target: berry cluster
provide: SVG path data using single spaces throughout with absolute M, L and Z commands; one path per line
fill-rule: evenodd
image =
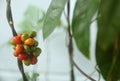
M 19 60 L 23 61 L 23 63 L 27 66 L 29 66 L 31 63 L 33 65 L 37 63 L 37 58 L 40 54 L 41 53 L 41 49 L 38 47 L 36 46 L 38 46 L 38 42 L 34 39 L 36 36 L 36 32 L 34 31 L 30 32 L 28 34 L 26 33 L 22 34 L 18 34 L 18 35 L 13 37 L 11 41 L 11 43 L 13 47 L 14 51 L 13 55 L 19 59 Z

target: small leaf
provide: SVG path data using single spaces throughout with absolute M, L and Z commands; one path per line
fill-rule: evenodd
M 65 5 L 67 1 L 68 0 L 52 0 L 52 1 L 47 11 L 46 17 L 44 22 L 43 31 L 43 37 L 44 39 L 48 37 L 52 32 L 58 24 L 59 23 L 62 12 L 64 9 Z
M 39 73 L 33 73 L 32 76 L 33 78 L 37 78 L 39 75 Z
M 79 48 L 79 49 L 83 54 L 85 56 L 88 58 L 90 58 L 89 52 L 90 40 L 90 28 L 91 20 L 95 13 L 97 9 L 98 4 L 97 0 L 77 0 L 76 5 L 74 11 L 73 19 L 72 24 L 72 30 L 74 38 L 78 48 Z
M 31 81 L 36 81 L 39 76 L 39 73 L 33 73 L 31 77 Z

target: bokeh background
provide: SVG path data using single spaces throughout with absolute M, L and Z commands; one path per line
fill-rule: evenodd
M 65 29 L 61 27 L 57 27 L 54 32 L 44 41 L 42 35 L 42 30 L 38 31 L 38 35 L 39 47 L 43 48 L 42 49 L 42 53 L 39 57 L 38 62 L 35 66 L 32 66 L 32 65 L 28 67 L 24 66 L 25 68 L 25 72 L 31 73 L 34 71 L 39 73 L 41 75 L 38 77 L 38 81 L 69 81 L 70 79 L 69 75 L 70 71 L 69 56 L 68 57 L 67 44 L 67 35 Z M 11 54 L 13 54 L 13 50 L 9 44 L 8 42 L 11 38 L 12 37 L 12 33 L 10 28 L 7 22 L 6 15 L 6 0 L 0 0 L 0 81 L 17 81 L 20 77 L 21 79 L 21 75 L 18 69 L 17 64 L 16 58 Z M 88 74 L 92 74 L 90 76 L 97 80 L 98 78 L 98 74 L 96 70 L 95 69 L 96 64 L 95 59 L 95 43 L 97 30 L 95 21 L 91 26 L 91 33 L 90 31 L 91 39 L 91 46 L 90 48 L 91 58 L 92 59 L 88 60 L 80 53 L 76 47 L 75 42 L 74 45 L 74 60 L 83 71 Z M 30 5 L 38 7 L 41 10 L 45 12 L 46 12 L 49 6 L 51 0 L 11 0 L 11 5 L 13 16 L 15 28 L 16 29 L 18 33 L 20 28 L 19 25 L 19 23 L 23 20 L 24 14 L 27 9 Z M 89 80 L 76 70 L 76 68 L 74 68 L 75 73 L 76 81 L 89 81 Z M 74 4 L 76 0 L 71 0 L 71 17 L 74 6 Z M 62 22 L 65 27 L 66 23 L 66 22 L 63 15 L 61 19 Z M 101 81 L 103 81 L 102 78 Z

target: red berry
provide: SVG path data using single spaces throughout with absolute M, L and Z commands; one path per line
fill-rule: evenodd
M 18 37 L 22 38 L 20 37 L 22 37 L 22 33 L 21 33 L 17 35 L 19 36 Z
M 36 56 L 32 56 L 31 59 L 31 64 L 33 65 L 37 63 L 37 57 Z
M 27 54 L 23 53 L 19 53 L 18 58 L 19 60 L 23 60 L 27 58 Z
M 22 42 L 20 37 L 18 36 L 14 36 L 12 40 L 13 42 L 13 43 L 17 44 L 21 44 Z

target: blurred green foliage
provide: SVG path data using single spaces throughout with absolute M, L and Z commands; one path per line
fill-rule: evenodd
M 19 26 L 20 32 L 25 32 L 34 31 L 32 30 L 37 31 L 38 31 L 42 28 L 44 20 L 45 13 L 43 12 L 45 11 L 40 10 L 38 7 L 34 6 L 29 6 L 27 10 L 25 11 L 23 19 L 20 23 Z
M 32 73 L 31 77 L 28 73 L 25 73 L 26 77 L 27 77 L 28 81 L 38 81 L 37 78 L 39 77 L 39 73 Z M 17 80 L 19 81 L 23 81 L 23 79 L 21 78 L 19 79 Z

